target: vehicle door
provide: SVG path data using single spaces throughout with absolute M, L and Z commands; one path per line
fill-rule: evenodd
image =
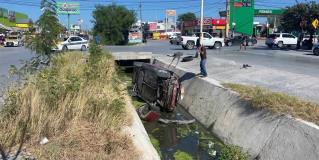
M 204 46 L 210 46 L 214 45 L 214 42 L 212 42 L 213 40 L 211 35 L 207 33 L 203 33 L 203 42 Z
M 284 34 L 282 35 L 284 40 L 284 44 L 291 44 L 296 45 L 297 43 L 297 37 L 294 36 L 290 34 Z
M 79 37 L 72 37 L 69 39 L 69 43 L 68 48 L 73 50 L 76 49 L 80 49 L 82 44 L 82 39 Z

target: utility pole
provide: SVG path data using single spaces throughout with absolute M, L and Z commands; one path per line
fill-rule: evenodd
M 140 21 L 141 31 L 143 31 L 142 24 L 142 4 L 141 0 L 140 1 L 139 5 L 140 13 Z
M 229 33 L 229 25 L 230 27 L 229 22 L 230 21 L 229 14 L 230 14 L 229 9 L 230 11 L 229 6 L 229 0 L 226 0 L 226 22 L 225 37 L 227 37 L 228 39 Z
M 200 24 L 200 42 L 202 46 L 203 44 L 203 22 L 204 10 L 203 12 L 204 8 L 204 0 L 201 0 L 201 15 L 200 19 L 201 17 Z

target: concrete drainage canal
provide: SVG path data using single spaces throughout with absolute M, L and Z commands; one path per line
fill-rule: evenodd
M 220 153 L 223 145 L 213 134 L 208 131 L 178 104 L 179 99 L 181 98 L 182 88 L 178 76 L 172 71 L 149 64 L 145 63 L 136 63 L 132 75 L 132 84 L 131 95 L 138 99 L 141 102 L 146 102 L 138 107 L 137 111 L 144 124 L 144 126 L 150 137 L 152 143 L 159 153 L 162 159 L 167 160 L 175 159 L 176 160 L 201 159 L 205 160 L 212 159 L 220 159 Z
M 184 122 L 190 122 L 194 118 L 189 114 L 179 105 L 174 112 L 168 113 L 162 113 L 159 121 L 151 122 L 144 121 L 144 126 L 148 133 L 151 139 L 152 143 L 157 150 L 161 156 L 161 159 L 167 160 L 174 159 L 196 159 L 207 160 L 211 159 L 214 160 L 220 158 L 220 152 L 223 145 L 219 139 L 205 129 L 201 124 L 196 121 L 192 123 L 184 124 Z M 171 123 L 169 122 L 165 123 L 161 122 L 161 119 L 168 120 L 178 120 Z

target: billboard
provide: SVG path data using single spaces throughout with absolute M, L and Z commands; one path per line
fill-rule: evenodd
M 254 0 L 230 0 L 230 3 L 233 5 L 230 5 L 230 20 L 229 25 L 231 30 L 235 32 L 244 34 L 248 35 L 252 35 L 253 33 L 253 20 L 255 11 L 254 6 Z
M 70 14 L 75 15 L 79 15 L 80 13 L 80 4 L 77 2 L 57 2 L 57 14 L 66 14 L 66 15 Z

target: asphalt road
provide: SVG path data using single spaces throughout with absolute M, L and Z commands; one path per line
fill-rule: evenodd
M 238 83 L 258 86 L 272 90 L 272 91 L 281 92 L 300 97 L 307 100 L 319 102 L 319 57 L 311 55 L 310 51 L 281 50 L 279 49 L 268 49 L 262 42 L 258 45 L 253 47 L 248 47 L 246 51 L 239 51 L 239 46 L 225 47 L 221 49 L 207 49 L 208 55 L 207 64 L 208 78 L 212 78 L 222 83 Z M 156 58 L 169 64 L 172 58 L 165 55 L 172 54 L 179 51 L 184 53 L 184 56 L 193 55 L 195 54 L 195 50 L 184 50 L 179 46 L 171 45 L 166 41 L 149 41 L 147 44 L 139 46 L 106 46 L 106 48 L 112 52 L 153 52 Z M 199 59 L 195 59 L 192 61 L 178 64 L 178 66 L 188 71 L 188 72 L 199 73 Z M 253 67 L 246 69 L 241 69 L 243 64 L 248 64 Z
M 0 49 L 0 95 L 1 97 L 2 92 L 8 85 L 11 81 L 9 77 L 8 76 L 8 70 L 10 66 L 11 65 L 15 65 L 16 67 L 20 67 L 21 65 L 21 60 L 26 60 L 31 58 L 32 57 L 32 53 L 28 50 L 23 47 L 3 47 L 1 48 Z
M 247 51 L 239 51 L 239 46 L 225 47 L 221 49 L 207 49 L 208 57 L 214 57 L 234 61 L 240 64 L 258 65 L 275 69 L 294 73 L 298 74 L 302 74 L 319 77 L 319 56 L 313 56 L 310 51 L 298 51 L 290 50 L 270 49 L 265 46 L 261 41 L 258 46 L 252 47 L 247 47 Z M 147 44 L 139 46 L 106 46 L 106 48 L 112 52 L 123 52 L 127 51 L 140 52 L 151 52 L 154 54 L 159 54 L 163 55 L 172 54 L 175 52 L 182 52 L 186 55 L 194 55 L 196 50 L 183 50 L 181 46 L 171 45 L 166 41 L 157 41 L 149 40 Z

